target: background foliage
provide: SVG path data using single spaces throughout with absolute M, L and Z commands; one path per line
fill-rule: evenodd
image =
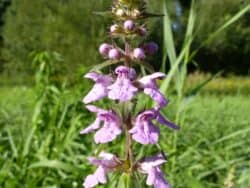
M 7 69 L 15 74 L 20 72 L 29 73 L 31 72 L 31 59 L 29 56 L 30 52 L 35 51 L 54 51 L 63 54 L 64 62 L 55 65 L 56 69 L 60 71 L 62 75 L 66 73 L 70 76 L 74 72 L 78 72 L 80 66 L 85 66 L 93 64 L 93 62 L 99 62 L 97 49 L 100 41 L 101 36 L 103 40 L 104 29 L 105 31 L 104 24 L 107 21 L 100 17 L 93 16 L 93 10 L 103 9 L 104 5 L 108 3 L 104 1 L 77 1 L 79 0 L 67 1 L 62 0 L 54 1 L 49 1 L 39 0 L 35 1 L 31 0 L 25 0 L 21 1 L 17 0 L 13 0 L 5 15 L 5 22 L 3 30 L 4 47 L 3 47 L 2 51 L 4 59 L 7 61 L 6 65 Z
M 31 65 L 31 59 L 28 54 L 33 51 L 54 51 L 63 55 L 64 61 L 54 65 L 61 75 L 67 74 L 67 77 L 77 77 L 76 74 L 82 73 L 89 66 L 95 63 L 100 63 L 101 59 L 97 52 L 99 43 L 105 41 L 105 36 L 107 29 L 106 24 L 109 20 L 99 16 L 94 15 L 93 11 L 107 9 L 110 2 L 102 0 L 98 1 L 58 0 L 57 1 L 31 0 L 0 0 L 1 15 L 1 36 L 2 40 L 0 62 L 0 70 L 14 77 L 13 75 L 19 75 L 19 80 L 22 78 L 27 81 L 32 72 Z M 250 34 L 250 13 L 247 13 L 242 19 L 218 36 L 207 45 L 199 51 L 195 59 L 195 63 L 189 67 L 190 70 L 199 68 L 199 69 L 211 72 L 216 72 L 223 69 L 226 73 L 249 74 Z M 250 3 L 250 0 L 244 0 L 240 1 L 228 0 L 219 1 L 215 0 L 208 1 L 202 0 L 197 0 L 198 19 L 195 29 L 196 37 L 192 47 L 195 48 L 201 44 L 209 35 L 213 31 L 224 22 L 243 7 Z M 180 48 L 183 41 L 190 1 L 183 1 L 173 0 L 168 2 L 174 33 L 177 37 L 176 44 Z M 149 38 L 162 42 L 162 20 L 158 20 L 148 23 L 152 31 Z M 155 2 L 151 0 L 149 3 L 149 9 L 154 10 L 162 10 L 161 1 Z M 160 66 L 162 54 L 158 54 L 160 55 L 152 62 L 156 67 Z

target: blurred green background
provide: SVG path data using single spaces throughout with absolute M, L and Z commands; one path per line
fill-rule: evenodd
M 108 39 L 106 34 L 110 20 L 93 14 L 93 11 L 104 10 L 109 8 L 110 1 L 99 0 L 94 2 L 73 0 L 72 1 L 62 0 L 51 1 L 41 0 L 34 1 L 28 0 L 0 0 L 0 18 L 1 22 L 0 29 L 0 73 L 9 75 L 8 79 L 13 79 L 13 82 L 27 82 L 27 78 L 33 75 L 34 71 L 32 70 L 31 61 L 29 54 L 34 51 L 54 51 L 60 53 L 63 57 L 63 61 L 54 65 L 60 74 L 74 80 L 77 74 L 80 75 L 85 68 L 94 64 L 102 62 L 97 52 L 100 42 L 107 41 Z M 208 72 L 215 72 L 223 69 L 228 74 L 232 73 L 245 75 L 249 73 L 250 59 L 250 16 L 248 12 L 236 23 L 226 30 L 221 33 L 213 40 L 201 49 L 195 58 L 196 63 L 189 67 L 191 70 L 198 69 Z M 192 48 L 199 46 L 212 32 L 233 15 L 248 4 L 250 0 L 228 0 L 218 1 L 214 0 L 208 1 L 199 0 L 197 3 L 197 22 L 194 31 L 197 37 L 194 40 Z M 180 48 L 182 44 L 190 6 L 190 1 L 168 1 L 174 34 L 176 35 L 176 45 Z M 163 25 L 161 18 L 148 23 L 151 30 L 149 38 L 158 41 L 162 47 Z M 149 1 L 149 9 L 162 11 L 161 1 L 157 2 Z M 159 54 L 157 64 L 154 66 L 159 67 L 161 60 L 162 54 Z M 18 75 L 18 80 L 14 75 Z
M 101 11 L 110 9 L 111 0 L 88 1 L 84 0 L 0 0 L 0 158 L 0 187 L 8 188 L 17 187 L 49 187 L 53 188 L 62 187 L 80 187 L 85 175 L 95 170 L 87 163 L 86 156 L 91 155 L 96 147 L 92 142 L 91 136 L 79 136 L 80 130 L 94 120 L 94 115 L 89 113 L 82 104 L 81 100 L 92 84 L 82 77 L 91 67 L 104 61 L 98 53 L 98 47 L 100 43 L 110 41 L 107 32 L 111 19 L 93 14 L 94 11 Z M 180 106 L 176 101 L 177 97 L 174 88 L 174 82 L 171 82 L 168 96 L 172 102 L 164 112 L 170 119 L 174 119 L 176 112 L 180 114 L 181 130 L 177 133 L 178 139 L 168 130 L 162 128 L 161 148 L 169 154 L 169 162 L 164 168 L 170 181 L 174 188 L 250 188 L 250 99 L 250 14 L 249 10 L 231 25 L 200 47 L 211 35 L 218 28 L 240 11 L 250 4 L 250 0 L 196 0 L 196 21 L 193 32 L 195 36 L 189 51 L 200 48 L 188 65 L 188 76 L 183 88 L 185 95 Z M 184 40 L 190 12 L 191 0 L 168 0 L 167 4 L 177 53 L 181 51 Z M 156 58 L 149 60 L 156 70 L 160 69 L 164 53 L 164 18 L 154 18 L 146 22 L 150 32 L 148 38 L 158 43 L 161 49 Z M 152 12 L 163 12 L 163 1 L 148 0 L 148 9 Z M 150 146 L 146 148 L 137 147 L 139 153 L 154 153 L 155 148 Z M 110 143 L 111 150 L 119 150 L 119 146 Z M 45 70 L 41 69 L 43 62 L 49 67 Z M 166 72 L 171 68 L 167 60 Z M 109 105 L 106 100 L 100 105 Z M 212 76 L 219 72 L 219 76 Z

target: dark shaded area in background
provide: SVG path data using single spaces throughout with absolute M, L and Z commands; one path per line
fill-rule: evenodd
M 3 71 L 4 61 L 5 63 L 4 59 L 2 59 L 1 53 L 1 49 L 3 46 L 2 28 L 4 24 L 4 22 L 3 18 L 4 14 L 6 11 L 8 7 L 11 3 L 11 1 L 9 0 L 0 0 L 0 72 Z
M 224 75 L 231 74 L 242 75 L 246 75 L 250 74 L 250 20 L 250 11 L 234 24 L 221 36 L 219 35 L 216 39 L 215 37 L 215 42 L 212 42 L 206 47 L 201 48 L 198 53 L 194 59 L 194 63 L 189 64 L 189 71 L 191 72 L 197 70 L 197 69 L 204 72 L 216 73 L 220 71 L 224 71 Z M 178 49 L 180 49 L 183 43 L 182 39 L 185 32 L 183 21 L 183 17 L 188 17 L 188 10 L 190 9 L 191 1 L 181 0 L 176 0 L 174 4 L 175 4 L 175 12 L 172 12 L 172 25 L 175 36 L 177 38 L 176 43 Z M 232 16 L 239 11 L 239 7 L 230 8 L 232 9 L 228 9 L 227 15 L 223 18 L 225 21 L 229 18 L 228 14 Z M 194 50 L 198 48 L 204 36 L 198 37 L 194 42 L 192 46 Z M 250 1 L 246 0 L 237 1 L 239 6 L 243 7 L 250 3 Z M 215 25 L 213 15 L 211 15 L 211 25 Z M 217 27 L 221 26 L 217 23 Z M 207 25 L 203 25 L 204 29 Z M 224 38 L 221 42 L 220 38 Z M 229 2 L 224 0 L 224 3 Z M 220 16 L 224 16 L 223 14 Z M 204 32 L 200 34 L 204 34 Z

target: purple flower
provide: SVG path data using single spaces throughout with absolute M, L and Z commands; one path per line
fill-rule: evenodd
M 171 122 L 165 119 L 160 113 L 157 109 L 150 109 L 152 110 L 148 110 L 141 113 L 136 117 L 133 128 L 129 130 L 129 133 L 132 134 L 132 139 L 142 144 L 155 144 L 158 142 L 159 134 L 159 128 L 155 126 L 152 122 L 155 119 L 160 123 L 165 125 L 169 127 L 174 129 L 178 129 L 179 127 Z
M 104 110 L 92 105 L 87 105 L 86 107 L 89 111 L 97 113 L 97 116 L 95 121 L 89 126 L 81 131 L 81 134 L 85 134 L 90 133 L 98 129 L 99 129 L 95 134 L 94 139 L 97 144 L 100 143 L 105 143 L 113 141 L 117 136 L 121 134 L 122 130 L 121 129 L 121 120 L 120 118 L 114 111 L 110 110 Z M 102 122 L 103 122 L 103 126 L 104 127 L 100 128 Z
M 117 167 L 121 165 L 121 162 L 115 155 L 103 152 L 101 152 L 100 156 L 99 154 L 100 159 L 94 157 L 90 157 L 87 159 L 91 162 L 90 163 L 98 167 L 94 174 L 88 175 L 85 180 L 83 184 L 84 187 L 86 188 L 90 188 L 94 187 L 100 183 L 102 184 L 106 184 L 107 182 L 107 176 L 108 172 L 115 170 Z
M 135 24 L 132 20 L 128 20 L 124 22 L 124 29 L 128 31 L 130 31 L 134 30 L 135 26 Z
M 157 44 L 153 42 L 152 42 L 145 44 L 143 47 L 143 48 L 147 54 L 151 55 L 155 54 L 158 50 L 158 48 L 159 48 Z
M 157 72 L 150 75 L 144 77 L 139 80 L 139 82 L 142 86 L 143 90 L 144 88 L 144 93 L 150 96 L 154 101 L 158 103 L 159 107 L 161 108 L 167 105 L 168 102 L 164 95 L 160 92 L 157 86 L 156 80 L 159 79 L 163 79 L 165 78 L 165 74 L 163 73 Z
M 120 66 L 116 68 L 115 72 L 117 75 L 117 79 L 114 84 L 108 87 L 109 91 L 108 96 L 109 98 L 115 100 L 119 100 L 120 102 L 124 102 L 132 99 L 138 90 L 137 88 L 133 86 L 132 81 L 136 78 L 136 74 L 135 69 L 124 66 Z
M 141 60 L 145 59 L 146 55 L 145 57 L 145 53 L 143 49 L 141 48 L 135 48 L 133 52 L 133 57 L 136 59 Z
M 155 115 L 154 111 L 144 111 L 143 113 L 139 114 L 136 118 L 134 125 L 134 127 L 128 132 L 132 134 L 132 138 L 136 141 L 142 144 L 154 144 L 158 142 L 159 134 L 159 128 L 155 126 L 154 125 L 152 122 L 153 119 L 155 119 Z
M 108 57 L 109 53 L 109 51 L 113 48 L 112 45 L 105 43 L 104 43 L 100 45 L 99 50 L 100 54 L 106 57 Z
M 110 59 L 115 60 L 119 60 L 121 57 L 121 53 L 118 49 L 114 48 L 110 50 L 108 55 Z
M 83 102 L 86 104 L 99 100 L 107 96 L 108 95 L 108 91 L 107 87 L 112 84 L 113 78 L 107 75 L 105 75 L 99 74 L 95 72 L 90 72 L 85 75 L 85 78 L 87 78 L 91 79 L 96 82 L 91 91 L 84 97 Z
M 166 161 L 162 154 L 160 154 L 155 156 L 146 158 L 139 164 L 139 170 L 143 173 L 148 175 L 147 177 L 146 184 L 150 186 L 153 185 L 154 187 L 155 188 L 170 188 L 170 186 L 166 180 L 164 179 L 164 175 L 161 170 L 160 167 L 162 164 L 166 162 Z

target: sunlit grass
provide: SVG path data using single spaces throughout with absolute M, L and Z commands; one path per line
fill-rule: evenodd
M 80 187 L 84 176 L 89 172 L 90 166 L 84 156 L 92 154 L 95 148 L 92 142 L 92 136 L 80 136 L 78 132 L 95 118 L 87 112 L 79 102 L 72 103 L 67 101 L 80 101 L 79 96 L 72 91 L 72 94 L 67 93 L 68 100 L 62 96 L 56 104 L 52 105 L 52 113 L 46 118 L 47 122 L 46 126 L 40 125 L 32 138 L 31 144 L 25 156 L 23 153 L 24 146 L 27 141 L 27 134 L 31 127 L 30 122 L 35 106 L 34 93 L 32 88 L 19 87 L 11 88 L 0 88 L 1 97 L 0 100 L 0 150 L 1 154 L 0 159 L 0 185 L 4 187 L 17 187 L 21 184 L 27 187 L 46 187 L 50 186 L 59 187 Z M 169 154 L 169 164 L 164 166 L 167 174 L 174 187 L 178 188 L 185 187 L 216 187 L 221 188 L 228 175 L 235 169 L 234 177 L 235 175 L 234 183 L 240 187 L 246 187 L 250 185 L 249 182 L 250 173 L 249 158 L 250 151 L 248 147 L 250 140 L 250 131 L 249 126 L 250 118 L 249 114 L 250 108 L 250 102 L 247 96 L 242 95 L 220 96 L 210 94 L 196 97 L 188 100 L 186 109 L 181 112 L 181 131 L 178 132 L 177 150 L 173 152 L 173 146 L 172 133 L 165 127 L 161 127 L 163 132 L 160 147 Z M 169 106 L 165 111 L 169 118 L 173 118 L 176 110 L 175 103 L 171 102 Z M 172 156 L 176 156 L 177 163 L 174 171 L 171 170 Z M 150 145 L 146 150 L 150 153 L 155 151 Z M 174 97 L 169 96 L 171 101 L 175 101 Z

